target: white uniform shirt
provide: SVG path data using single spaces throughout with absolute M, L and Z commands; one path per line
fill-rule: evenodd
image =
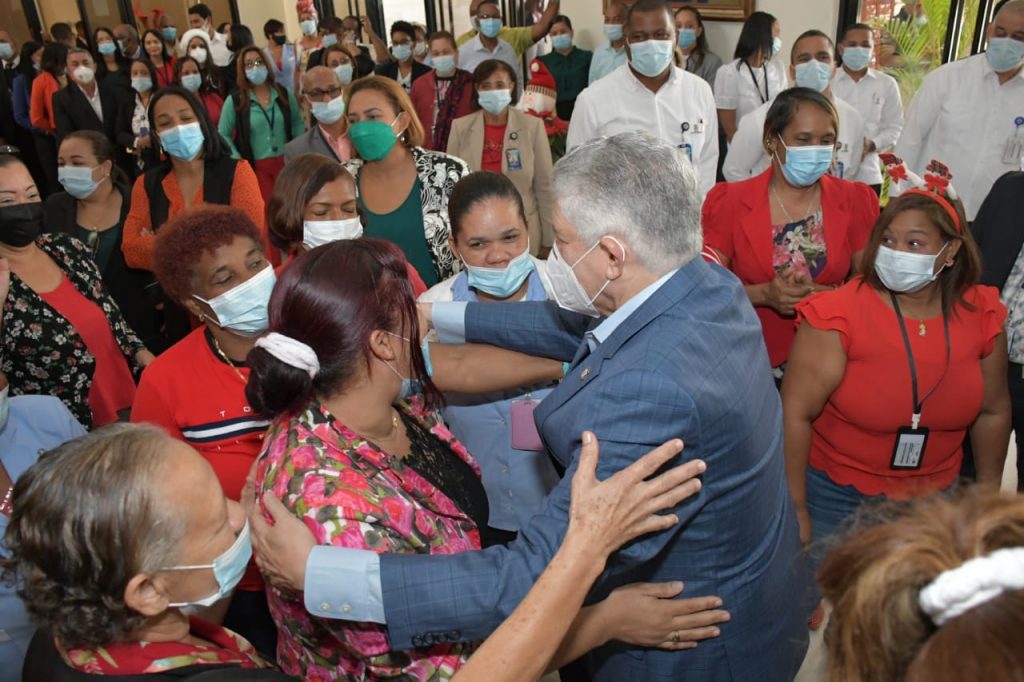
M 718 126 L 714 98 L 710 87 L 703 79 L 673 66 L 669 78 L 655 94 L 637 79 L 627 63 L 587 87 L 577 98 L 567 137 L 567 150 L 599 137 L 630 131 L 642 131 L 658 137 L 687 152 L 698 173 L 702 195 L 707 193 L 715 183 L 718 158 Z
M 517 91 L 521 93 L 524 87 L 520 64 L 520 60 L 511 45 L 503 39 L 497 39 L 497 44 L 493 52 L 487 49 L 481 41 L 479 33 L 459 48 L 459 57 L 458 68 L 472 73 L 479 64 L 488 59 L 497 59 L 507 63 L 515 72 L 518 84 Z
M 860 113 L 864 123 L 864 136 L 875 144 L 876 151 L 866 155 L 861 161 L 856 176 L 847 178 L 871 185 L 882 184 L 882 173 L 879 153 L 888 151 L 895 146 L 903 126 L 902 102 L 897 81 L 889 75 L 869 68 L 860 81 L 855 81 L 843 68 L 839 68 L 831 83 L 831 89 L 834 94 L 851 105 Z
M 1001 86 L 997 74 L 989 65 L 984 53 L 941 66 L 926 76 L 911 105 L 896 151 L 910 170 L 920 175 L 933 158 L 946 164 L 952 173 L 952 182 L 964 204 L 968 219 L 973 221 L 984 199 L 996 180 L 1006 172 L 1020 169 L 1021 158 L 1005 158 L 1008 142 L 1016 135 L 1024 136 L 1024 126 L 1017 127 L 1016 120 L 1024 124 L 1024 70 Z
M 770 103 L 766 103 L 744 118 L 739 125 L 724 162 L 723 173 L 727 181 L 733 182 L 743 180 L 761 173 L 771 165 L 771 159 L 763 148 L 764 126 Z M 838 112 L 840 129 L 838 138 L 837 163 L 832 175 L 852 180 L 857 174 L 863 149 L 864 127 L 863 120 L 857 110 L 840 98 L 833 95 L 832 100 Z
M 209 39 L 210 53 L 210 57 L 213 61 L 215 66 L 222 67 L 226 66 L 231 62 L 232 53 L 227 47 L 225 39 L 221 37 L 221 33 L 214 33 L 213 38 Z
M 742 118 L 766 102 L 770 103 L 780 92 L 788 87 L 788 78 L 785 67 L 779 59 L 775 57 L 760 68 L 750 68 L 736 59 L 721 66 L 715 78 L 714 95 L 717 108 L 725 110 L 735 110 L 737 125 Z M 765 77 L 767 73 L 768 94 L 765 98 Z M 754 76 L 752 80 L 751 70 Z

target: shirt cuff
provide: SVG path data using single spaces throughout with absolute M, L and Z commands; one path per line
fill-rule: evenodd
M 331 546 L 318 546 L 313 548 L 307 560 L 304 596 L 306 610 L 313 615 L 325 618 L 361 622 L 386 623 L 382 595 L 379 555 L 373 551 Z
M 465 325 L 466 302 L 446 302 L 442 303 L 434 303 L 432 307 L 432 324 L 438 335 L 440 343 L 455 344 L 465 343 L 466 332 Z

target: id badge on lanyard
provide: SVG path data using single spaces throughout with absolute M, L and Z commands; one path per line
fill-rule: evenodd
M 948 316 L 943 315 L 946 352 L 946 358 L 942 374 L 936 384 L 919 400 L 917 371 L 907 329 L 895 294 L 889 293 L 896 314 L 905 348 L 911 376 L 912 402 L 912 411 L 910 425 L 899 427 L 897 433 L 890 465 L 891 470 L 919 470 L 922 465 L 930 429 L 920 426 L 923 404 L 931 396 L 941 383 L 949 367 L 951 348 Z
M 1020 170 L 1024 171 L 1024 116 L 1019 116 L 1014 119 L 1015 130 L 1008 138 L 1005 144 L 1004 150 L 1003 163 L 1014 165 Z

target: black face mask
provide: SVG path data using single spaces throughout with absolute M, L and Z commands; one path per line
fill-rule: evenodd
M 284 35 L 273 35 L 272 38 L 275 43 L 279 46 L 283 46 L 287 41 L 287 37 Z
M 13 247 L 23 247 L 32 243 L 41 232 L 44 214 L 42 203 L 35 202 L 10 205 L 0 207 L 0 242 Z

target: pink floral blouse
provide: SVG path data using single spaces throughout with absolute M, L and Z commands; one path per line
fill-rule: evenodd
M 271 491 L 313 531 L 318 543 L 385 552 L 435 554 L 449 554 L 481 548 L 478 528 L 448 497 L 412 469 L 336 421 L 317 401 L 300 412 L 279 417 L 268 430 L 257 470 L 257 491 Z M 303 595 L 268 587 L 269 606 L 279 630 L 277 658 L 284 672 L 313 681 L 343 679 L 375 680 L 389 678 L 441 681 L 450 679 L 468 657 L 475 645 L 445 644 L 426 649 L 391 651 L 383 625 L 317 618 L 304 609 Z M 398 406 L 480 473 L 476 464 L 435 413 L 425 408 L 416 397 Z

